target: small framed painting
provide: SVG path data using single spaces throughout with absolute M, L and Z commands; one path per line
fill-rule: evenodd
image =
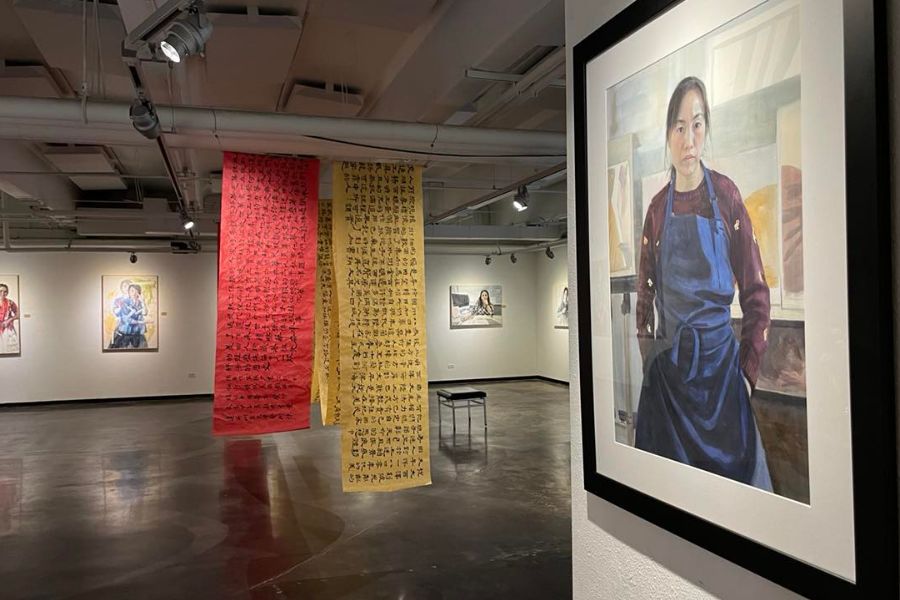
M 19 356 L 21 352 L 21 330 L 20 326 L 21 312 L 21 306 L 19 302 L 19 275 L 7 274 L 0 274 L 0 356 Z
M 494 284 L 479 284 L 475 285 L 450 285 L 450 329 L 485 328 L 491 328 L 502 327 L 504 310 L 502 286 Z
M 159 297 L 158 284 L 158 277 L 154 275 L 127 275 L 119 276 L 103 275 L 102 280 L 102 351 L 108 352 L 153 351 L 159 349 L 158 328 Z

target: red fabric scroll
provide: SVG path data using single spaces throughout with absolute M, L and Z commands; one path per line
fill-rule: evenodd
M 317 215 L 319 162 L 314 160 L 261 156 L 226 152 L 224 157 L 219 255 L 217 331 L 213 420 L 213 431 L 216 435 L 269 433 L 309 427 L 310 394 L 313 353 Z

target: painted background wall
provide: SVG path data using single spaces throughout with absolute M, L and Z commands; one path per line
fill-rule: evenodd
M 569 329 L 560 329 L 554 328 L 555 321 L 554 317 L 558 304 L 557 290 L 559 285 L 568 285 L 567 249 L 563 246 L 553 249 L 555 258 L 549 261 L 543 253 L 536 253 L 536 281 L 535 294 L 537 303 L 536 338 L 536 374 L 560 381 L 569 381 L 569 367 L 568 363 L 569 353 Z
M 139 254 L 137 264 L 131 264 L 126 253 L 0 253 L 0 272 L 19 275 L 22 318 L 19 324 L 22 355 L 0 357 L 0 403 L 211 393 L 215 342 L 216 296 L 216 258 L 214 254 L 191 255 Z M 105 353 L 101 352 L 101 275 L 159 275 L 160 350 L 151 352 Z
M 535 297 L 536 267 L 536 253 L 517 255 L 518 262 L 512 265 L 508 256 L 494 257 L 491 265 L 484 265 L 484 256 L 450 255 L 426 255 L 426 292 L 428 368 L 429 381 L 536 375 L 535 328 L 537 304 Z M 503 288 L 503 326 L 498 328 L 450 329 L 450 310 L 449 289 L 452 284 L 500 284 Z
M 572 457 L 573 592 L 576 599 L 613 598 L 620 600 L 634 600 L 650 598 L 695 599 L 720 598 L 756 600 L 763 598 L 776 600 L 800 597 L 775 584 L 675 536 L 585 492 L 582 464 L 583 448 L 581 439 L 580 390 L 577 379 L 578 369 L 577 338 L 570 340 L 570 352 Z M 568 80 L 572 81 L 571 50 L 574 45 L 629 4 L 631 0 L 566 0 L 566 36 Z M 900 156 L 900 138 L 896 124 L 900 118 L 900 103 L 896 83 L 900 75 L 900 66 L 896 59 L 900 50 L 896 32 L 900 30 L 900 0 L 889 0 L 889 52 L 892 134 L 893 203 L 900 197 Z M 571 294 L 576 295 L 574 219 L 569 224 Z M 574 214 L 574 180 L 569 179 L 569 215 Z M 571 88 L 568 88 L 568 131 L 573 132 Z M 569 173 L 573 173 L 573 137 L 568 135 Z M 895 287 L 900 278 L 900 254 L 895 250 Z M 894 240 L 900 231 L 900 211 L 895 211 Z M 900 314 L 900 295 L 895 289 L 895 314 Z M 900 319 L 895 318 L 895 326 L 900 334 Z
M 0 403 L 136 397 L 212 393 L 215 341 L 216 295 L 216 257 L 212 254 L 193 255 L 141 254 L 133 266 L 125 253 L 0 253 L 0 273 L 19 274 L 22 319 L 18 326 L 22 345 L 22 356 L 0 356 Z M 539 253 L 522 254 L 514 266 L 507 257 L 496 257 L 489 267 L 480 256 L 426 256 L 426 285 L 429 380 L 438 380 L 540 375 L 567 381 L 567 330 L 553 330 L 551 299 L 553 281 L 566 278 L 565 249 L 561 248 L 552 262 Z M 101 275 L 124 275 L 151 274 L 159 275 L 160 349 L 154 352 L 101 353 Z M 505 309 L 502 329 L 449 329 L 449 288 L 452 283 L 497 283 L 503 286 Z

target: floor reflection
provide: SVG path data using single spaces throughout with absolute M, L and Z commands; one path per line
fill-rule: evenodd
M 571 597 L 568 395 L 565 389 L 537 382 L 484 384 L 493 404 L 489 436 L 476 420 L 471 436 L 464 430 L 437 439 L 437 415 L 432 413 L 431 462 L 434 485 L 387 494 L 371 493 L 346 494 L 341 490 L 340 428 L 315 425 L 309 430 L 254 437 L 211 437 L 209 402 L 105 404 L 6 411 L 0 417 L 0 564 L 0 598 L 88 600 L 149 599 L 262 599 L 369 600 L 373 598 L 515 598 L 522 600 Z
M 158 518 L 161 501 L 160 478 L 161 472 L 159 455 L 146 450 L 131 450 L 104 454 L 101 457 L 102 479 L 103 483 L 104 521 L 107 526 L 134 529 L 145 525 Z
M 23 483 L 23 464 L 21 459 L 0 459 L 0 535 L 10 534 L 15 532 L 20 523 Z
M 222 545 L 229 555 L 225 572 L 231 586 L 240 589 L 253 588 L 275 580 L 318 553 L 336 540 L 344 529 L 344 522 L 334 514 L 317 507 L 295 502 L 292 497 L 278 453 L 277 445 L 264 445 L 260 439 L 230 439 L 225 441 L 223 452 L 224 468 L 224 479 L 219 498 L 221 520 L 228 532 Z

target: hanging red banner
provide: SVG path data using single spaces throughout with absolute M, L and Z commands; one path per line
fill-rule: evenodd
M 318 185 L 319 161 L 315 160 L 252 155 L 226 152 L 224 157 L 219 245 L 218 299 L 213 426 L 216 435 L 272 433 L 309 427 L 310 391 L 313 353 Z

